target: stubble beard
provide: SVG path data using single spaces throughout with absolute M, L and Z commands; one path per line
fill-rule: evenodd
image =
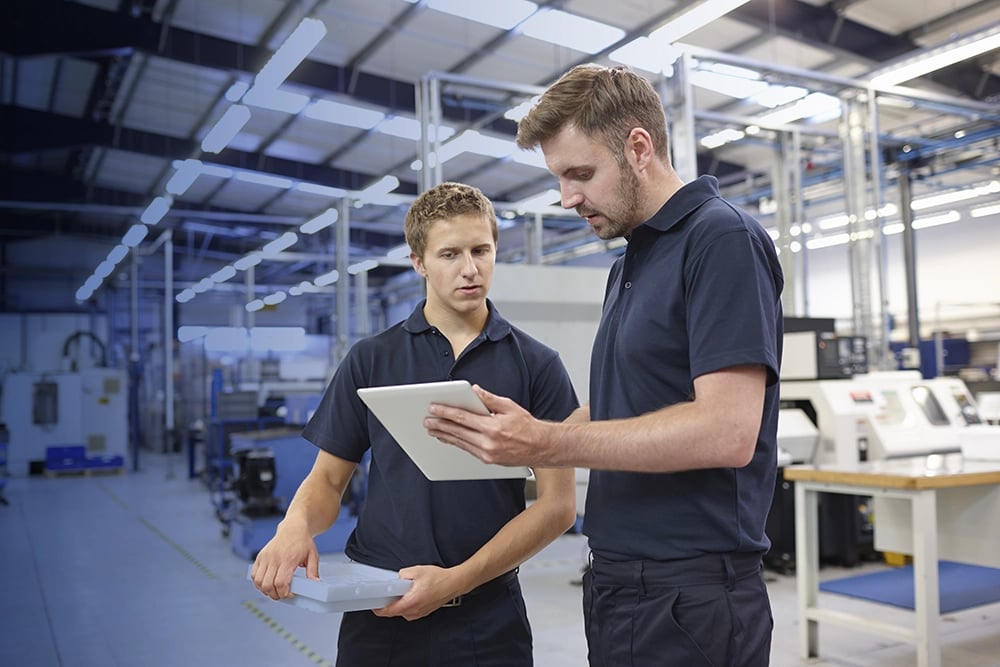
M 627 166 L 620 169 L 621 177 L 617 188 L 618 202 L 610 213 L 604 216 L 607 223 L 600 228 L 592 228 L 596 236 L 603 240 L 610 240 L 615 238 L 627 236 L 636 225 L 640 207 L 640 184 L 637 176 Z

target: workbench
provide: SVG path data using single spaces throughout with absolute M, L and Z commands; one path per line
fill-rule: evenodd
M 1000 536 L 995 529 L 996 516 L 1000 516 L 1000 461 L 969 460 L 956 453 L 857 463 L 853 465 L 797 465 L 784 468 L 785 479 L 795 484 L 796 570 L 800 626 L 800 657 L 807 659 L 819 657 L 819 622 L 831 623 L 915 644 L 918 667 L 941 667 L 938 558 L 1000 568 Z M 876 504 L 874 519 L 876 550 L 910 554 L 913 558 L 915 627 L 888 624 L 872 616 L 819 608 L 818 496 L 821 492 L 871 496 Z

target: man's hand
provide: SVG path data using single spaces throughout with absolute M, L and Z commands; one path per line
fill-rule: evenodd
M 459 447 L 487 463 L 511 466 L 520 465 L 543 467 L 557 467 L 561 464 L 554 459 L 553 449 L 545 438 L 546 430 L 554 425 L 536 419 L 509 398 L 497 396 L 474 384 L 474 388 L 491 414 L 481 415 L 460 408 L 431 403 L 424 425 L 430 435 L 445 443 Z
M 412 580 L 412 584 L 409 590 L 399 599 L 382 608 L 374 609 L 375 615 L 383 617 L 401 616 L 410 622 L 428 615 L 462 593 L 462 586 L 457 580 L 454 570 L 429 565 L 404 568 L 399 573 L 400 578 Z
M 319 555 L 314 542 L 306 530 L 280 526 L 275 536 L 265 545 L 256 558 L 251 573 L 251 578 L 254 584 L 262 593 L 275 600 L 293 597 L 290 588 L 292 578 L 297 567 L 301 566 L 306 568 L 306 576 L 311 579 L 319 579 Z

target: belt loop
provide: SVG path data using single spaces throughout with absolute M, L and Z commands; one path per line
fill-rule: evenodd
M 645 596 L 644 568 L 645 562 L 640 560 L 636 563 L 637 575 L 637 585 L 640 598 Z
M 727 580 L 727 590 L 732 591 L 735 589 L 736 576 L 730 553 L 724 553 L 722 556 L 723 562 L 726 570 Z

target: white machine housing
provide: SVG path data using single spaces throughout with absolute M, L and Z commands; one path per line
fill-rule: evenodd
M 77 372 L 30 373 L 11 373 L 4 381 L 0 414 L 9 431 L 8 468 L 11 475 L 28 475 L 32 462 L 45 461 L 47 446 L 86 445 L 88 456 L 126 456 L 128 437 L 127 378 L 124 371 L 110 368 L 92 368 Z M 38 391 L 39 384 L 48 391 Z M 44 401 L 48 402 L 46 406 L 37 405 Z
M 860 461 L 961 452 L 964 441 L 981 443 L 994 427 L 980 424 L 973 397 L 961 379 L 952 377 L 925 379 L 916 371 L 871 373 L 841 380 L 785 381 L 781 387 L 781 399 L 802 406 L 807 403 L 814 412 L 820 437 L 814 457 L 807 463 L 848 465 Z M 995 433 L 1000 439 L 1000 428 Z

